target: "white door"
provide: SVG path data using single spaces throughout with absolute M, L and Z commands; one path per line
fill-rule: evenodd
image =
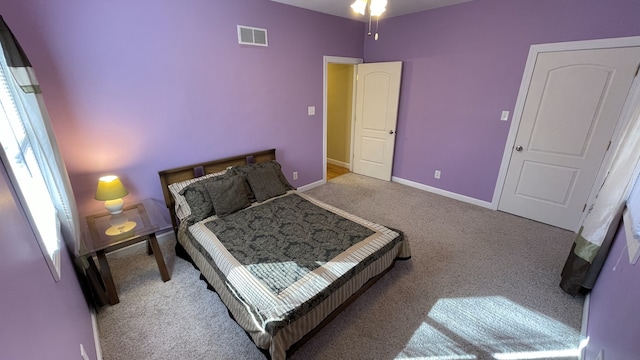
M 537 57 L 521 118 L 498 209 L 507 212 L 566 229 L 576 231 L 590 193 L 614 132 L 626 98 L 640 61 L 640 47 L 620 48 L 540 53 Z
M 357 65 L 355 112 L 353 172 L 387 181 L 391 180 L 395 140 L 402 66 L 402 62 L 382 62 Z

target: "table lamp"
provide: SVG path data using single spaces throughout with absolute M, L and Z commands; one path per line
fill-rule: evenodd
M 136 227 L 136 223 L 128 220 L 123 212 L 123 208 L 124 202 L 122 198 L 128 194 L 128 192 L 118 177 L 114 175 L 100 177 L 94 197 L 97 200 L 104 201 L 105 208 L 111 213 L 110 223 L 111 227 L 106 230 L 105 233 L 110 236 L 118 235 L 132 230 Z

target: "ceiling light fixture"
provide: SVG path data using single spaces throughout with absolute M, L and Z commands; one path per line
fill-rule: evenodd
M 378 21 L 381 14 L 386 10 L 387 0 L 355 0 L 351 7 L 355 12 L 364 16 L 368 7 L 369 19 L 369 27 L 368 36 L 371 36 L 371 27 L 372 17 L 376 17 L 376 30 L 374 38 L 376 41 L 378 38 Z

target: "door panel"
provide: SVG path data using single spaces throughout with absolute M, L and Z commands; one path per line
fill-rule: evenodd
M 598 117 L 599 104 L 606 98 L 606 93 L 611 80 L 610 76 L 615 69 L 593 65 L 579 65 L 550 70 L 548 75 L 538 113 L 535 117 L 533 132 L 531 136 L 530 151 L 548 152 L 560 155 L 571 155 L 584 158 L 586 148 L 590 142 Z M 565 137 L 566 133 L 570 133 L 571 137 Z
M 366 130 L 385 132 L 387 124 L 387 118 L 388 96 L 391 91 L 391 74 L 382 72 L 373 72 L 371 73 L 362 75 L 363 86 L 362 87 L 363 91 L 362 96 L 365 105 L 362 110 L 362 128 Z
M 528 161 L 523 162 L 522 170 L 516 191 L 517 195 L 534 200 L 538 200 L 560 205 L 566 206 L 568 199 L 567 194 L 571 193 L 575 183 L 579 170 L 561 166 L 555 166 L 550 164 Z M 537 184 L 542 179 L 554 179 L 554 186 L 541 187 Z M 533 179 L 540 178 L 536 181 L 526 181 Z
M 388 62 L 386 63 L 374 63 L 357 65 L 357 78 L 355 112 L 354 151 L 353 172 L 389 181 L 391 178 L 399 97 L 402 62 Z
M 364 137 L 361 140 L 361 161 L 368 162 L 372 164 L 381 165 L 384 163 L 384 141 L 386 140 L 376 138 Z
M 640 47 L 540 53 L 537 58 L 522 115 L 499 206 L 500 210 L 570 230 L 577 230 L 584 206 L 587 200 L 615 129 L 640 59 Z

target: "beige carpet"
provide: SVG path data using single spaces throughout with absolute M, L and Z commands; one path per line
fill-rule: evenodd
M 353 174 L 346 174 L 306 193 L 316 198 L 370 220 L 402 230 L 411 243 L 413 259 L 398 262 L 392 270 L 293 355 L 291 359 L 376 359 L 415 358 L 441 360 L 462 359 L 575 358 L 574 354 L 578 346 L 583 300 L 566 295 L 558 286 L 560 271 L 573 241 L 573 233 L 525 219 L 453 200 L 398 184 L 385 182 Z M 97 317 L 104 359 L 265 359 L 243 332 L 230 318 L 216 294 L 208 290 L 191 265 L 175 257 L 172 240 L 162 244 L 172 278 L 168 283 L 162 282 L 152 256 L 141 254 L 110 260 L 121 303 L 115 306 L 103 308 Z

